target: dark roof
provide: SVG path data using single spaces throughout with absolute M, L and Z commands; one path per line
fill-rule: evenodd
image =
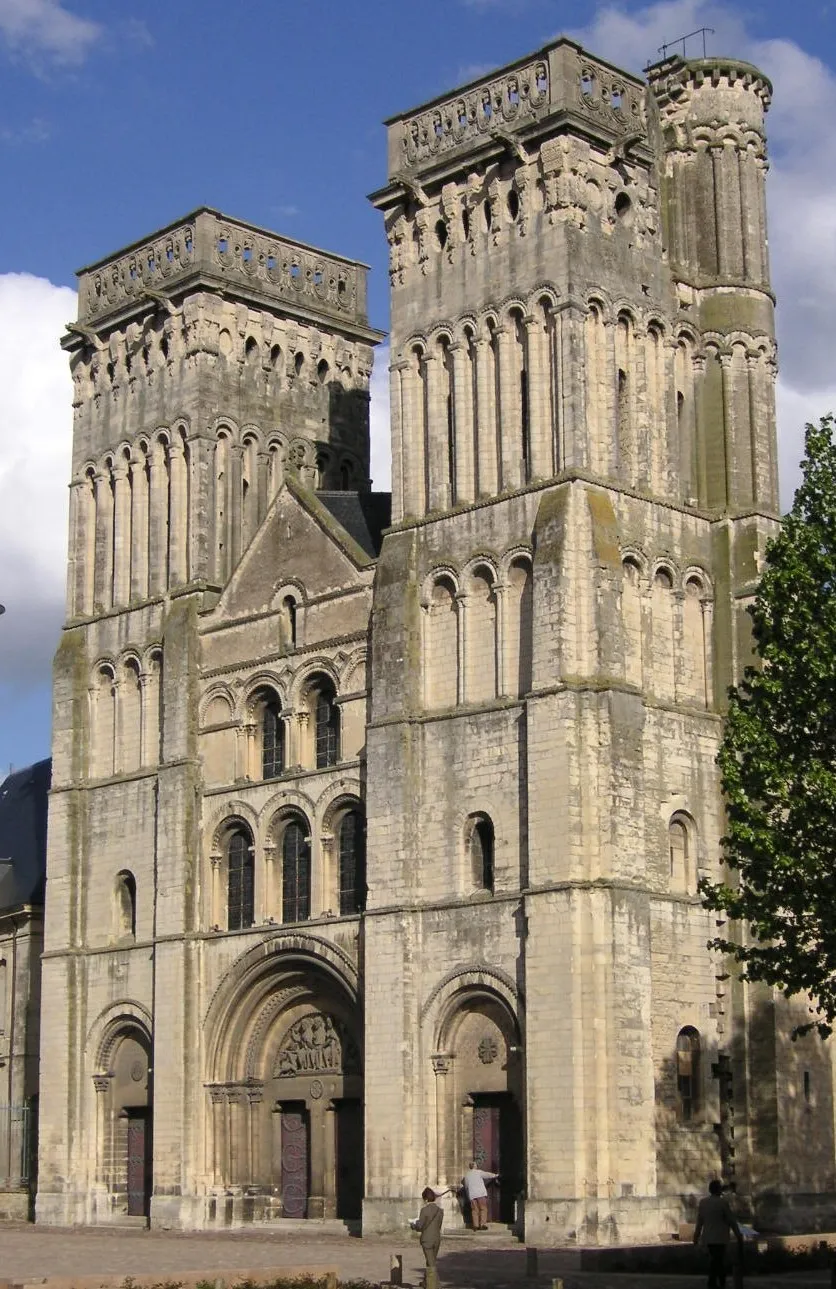
M 51 760 L 47 759 L 9 775 L 0 785 L 0 912 L 27 904 L 43 904 L 46 864 L 47 806 L 51 777 Z
M 351 537 L 371 557 L 376 559 L 382 544 L 382 532 L 391 524 L 391 494 L 379 492 L 319 491 L 315 495 Z

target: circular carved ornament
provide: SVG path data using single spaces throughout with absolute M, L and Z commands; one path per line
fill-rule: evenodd
M 138 1059 L 132 1063 L 130 1070 L 130 1076 L 133 1081 L 138 1083 L 143 1080 L 145 1073 L 145 1068 L 144 1063 Z
M 324 1090 L 322 1082 L 318 1079 L 312 1081 L 310 1088 L 310 1094 L 311 1098 L 317 1100 L 321 1098 Z
M 491 1036 L 484 1036 L 480 1042 L 478 1048 L 478 1055 L 481 1062 L 487 1065 L 492 1063 L 497 1059 L 498 1053 L 498 1046 L 496 1040 Z

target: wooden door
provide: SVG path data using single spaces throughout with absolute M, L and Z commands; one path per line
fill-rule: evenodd
M 520 1184 L 520 1168 L 522 1156 L 521 1127 L 516 1104 L 510 1094 L 474 1095 L 473 1124 L 473 1157 L 477 1167 L 500 1175 L 499 1183 L 488 1183 L 488 1219 L 493 1222 L 512 1223 L 515 1219 L 515 1203 Z
M 152 1165 L 150 1143 L 150 1116 L 145 1112 L 131 1114 L 128 1118 L 127 1174 L 128 1216 L 148 1216 L 150 1202 Z
M 281 1192 L 283 1216 L 289 1218 L 304 1218 L 307 1214 L 309 1163 L 309 1121 L 306 1108 L 296 1104 L 281 1107 Z
M 345 1100 L 337 1103 L 336 1178 L 336 1211 L 338 1219 L 359 1219 L 362 1214 L 362 1201 L 364 1185 L 364 1154 L 363 1109 L 361 1100 Z
M 495 1100 L 486 1099 L 475 1102 L 473 1113 L 473 1156 L 476 1167 L 488 1172 L 501 1172 L 500 1145 L 500 1107 Z M 499 1222 L 499 1192 L 496 1184 L 488 1183 L 488 1221 Z

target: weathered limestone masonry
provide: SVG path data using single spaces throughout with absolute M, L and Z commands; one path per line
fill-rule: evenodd
M 38 1220 L 98 1222 L 128 1214 L 186 1227 L 227 1220 L 255 1177 L 271 1192 L 271 1111 L 254 1070 L 265 1058 L 241 1033 L 249 1024 L 272 1041 L 263 1006 L 274 950 L 284 993 L 272 995 L 274 1020 L 295 1021 L 318 978 L 312 960 L 351 1024 L 357 1024 L 357 916 L 291 937 L 270 929 L 283 920 L 320 920 L 340 904 L 324 836 L 361 796 L 359 753 L 363 744 L 366 634 L 371 595 L 371 560 L 309 489 L 339 489 L 349 501 L 368 488 L 368 380 L 376 334 L 366 324 L 365 267 L 202 210 L 80 275 L 79 318 L 66 337 L 76 389 L 67 628 L 56 660 L 53 794 L 51 801 Z M 291 909 L 288 874 L 271 881 L 275 847 L 292 831 L 299 873 Z M 322 706 L 327 709 L 325 757 L 314 743 Z M 330 755 L 339 723 L 340 764 Z
M 773 306 L 766 256 L 763 120 L 771 87 L 756 69 L 732 60 L 666 61 L 638 80 L 565 41 L 388 123 L 389 183 L 372 198 L 385 215 L 392 287 L 392 504 L 369 488 L 368 386 L 373 348 L 363 266 L 203 210 L 81 273 L 79 318 L 66 335 L 76 389 L 67 628 L 57 658 L 42 1042 L 39 1220 L 206 1226 L 295 1218 L 360 1220 L 366 1232 L 402 1230 L 425 1183 L 454 1183 L 471 1158 L 502 1175 L 490 1212 L 533 1242 L 633 1240 L 675 1229 L 715 1171 L 772 1224 L 813 1223 L 835 1190 L 831 1058 L 816 1040 L 789 1046 L 794 1010 L 733 981 L 704 947 L 714 928 L 695 895 L 700 872 L 716 872 L 723 811 L 714 764 L 725 692 L 750 653 L 745 612 L 777 514 Z
M 757 69 L 730 59 L 668 60 L 650 70 L 647 85 L 565 41 L 389 122 L 389 184 L 372 198 L 386 218 L 392 288 L 393 529 L 382 545 L 375 590 L 367 810 L 373 872 L 366 923 L 366 1099 L 376 1112 L 367 1132 L 365 1227 L 382 1230 L 405 1219 L 422 1177 L 457 1177 L 473 1143 L 498 1158 L 528 1242 L 633 1240 L 671 1230 L 712 1171 L 723 1172 L 760 1213 L 792 1206 L 814 1221 L 815 1192 L 833 1190 L 830 1060 L 813 1041 L 788 1049 L 786 1007 L 732 984 L 704 947 L 715 927 L 695 898 L 698 874 L 716 871 L 723 817 L 714 762 L 725 690 L 749 655 L 745 610 L 777 512 L 773 305 L 766 255 L 763 122 L 771 87 Z M 815 1098 L 821 1135 L 803 1131 Z M 485 836 L 493 846 L 490 875 L 484 873 Z

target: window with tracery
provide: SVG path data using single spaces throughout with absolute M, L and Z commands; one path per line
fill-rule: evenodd
M 292 819 L 286 824 L 282 838 L 282 902 L 283 922 L 289 923 L 307 920 L 310 916 L 310 898 L 311 876 L 310 845 L 307 829 L 298 819 Z
M 227 844 L 227 925 L 229 930 L 237 930 L 252 926 L 254 922 L 254 856 L 251 837 L 247 831 L 242 828 L 236 828 L 230 833 Z
M 339 905 L 341 915 L 349 915 L 364 911 L 366 902 L 366 854 L 365 821 L 363 814 L 358 810 L 350 810 L 343 816 L 339 826 Z

